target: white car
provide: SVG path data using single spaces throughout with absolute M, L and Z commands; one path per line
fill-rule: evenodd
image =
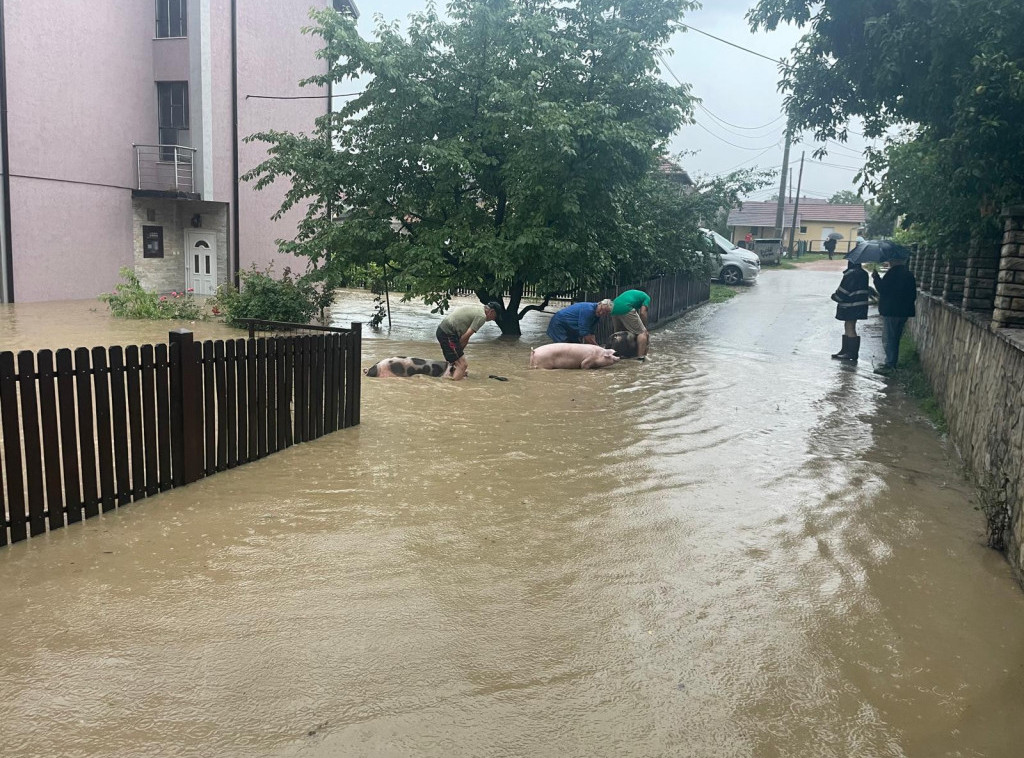
M 721 284 L 734 285 L 745 283 L 751 284 L 755 282 L 760 272 L 760 261 L 757 255 L 751 251 L 740 248 L 723 236 L 711 230 L 701 229 L 707 236 L 712 244 L 714 251 L 718 254 L 720 263 L 716 277 Z

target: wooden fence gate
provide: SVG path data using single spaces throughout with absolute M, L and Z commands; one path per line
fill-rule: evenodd
M 359 423 L 360 389 L 361 325 L 355 322 L 349 330 L 322 328 L 318 334 L 196 342 L 188 330 L 171 331 L 169 344 L 49 351 L 0 352 L 0 518 L 0 546 L 26 539 L 140 499 L 258 459 L 288 447 Z

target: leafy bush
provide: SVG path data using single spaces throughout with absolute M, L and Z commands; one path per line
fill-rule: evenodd
M 253 266 L 250 270 L 240 272 L 241 287 L 239 291 L 230 285 L 222 285 L 218 290 L 213 302 L 215 312 L 223 313 L 228 324 L 241 327 L 243 319 L 254 319 L 303 324 L 307 324 L 317 312 L 329 306 L 333 299 L 333 291 L 328 287 L 318 287 L 310 277 L 297 277 L 286 267 L 280 279 L 273 278 L 270 267 L 262 271 Z
M 134 270 L 123 266 L 119 272 L 124 282 L 116 284 L 113 293 L 106 293 L 99 296 L 100 300 L 107 303 L 113 316 L 120 318 L 134 319 L 175 320 L 199 320 L 205 318 L 205 314 L 195 301 L 191 288 L 186 292 L 173 292 L 169 295 L 160 295 L 145 290 Z

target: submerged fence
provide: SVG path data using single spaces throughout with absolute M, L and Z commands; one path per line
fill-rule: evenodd
M 642 290 L 651 297 L 647 326 L 651 329 L 680 315 L 692 307 L 710 299 L 710 279 L 706 277 L 694 278 L 690 273 L 678 272 L 677 273 L 651 279 L 638 284 L 626 285 L 581 293 L 576 300 L 584 302 L 598 302 L 603 299 L 613 299 L 623 292 L 632 289 Z M 596 336 L 599 344 L 605 344 L 612 333 L 611 319 L 602 317 Z
M 196 342 L 188 330 L 171 331 L 169 344 L 32 351 L 0 352 L 0 518 L 0 547 L 88 518 L 143 498 L 258 459 L 288 447 L 359 423 L 361 324 L 353 323 L 350 330 L 334 329 L 323 334 Z

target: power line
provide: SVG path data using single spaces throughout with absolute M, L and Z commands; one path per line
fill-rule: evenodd
M 733 167 L 722 173 L 725 174 L 729 174 L 738 169 L 755 161 L 762 156 L 772 150 L 777 148 L 777 144 L 767 148 L 756 156 Z
M 728 133 L 735 135 L 744 139 L 763 139 L 769 136 L 779 136 L 774 129 L 761 134 L 747 134 L 731 129 L 726 125 L 729 122 L 723 122 L 719 123 L 721 120 L 699 102 L 695 104 L 705 113 L 714 120 L 715 125 Z M 746 127 L 737 127 L 743 129 Z
M 739 129 L 749 131 L 758 131 L 772 126 L 786 117 L 786 114 L 782 114 L 766 124 L 755 127 L 746 127 L 734 124 L 731 123 L 711 112 L 708 108 L 701 103 L 697 105 L 708 114 L 725 125 Z
M 695 125 L 699 127 L 715 138 L 728 145 L 737 149 L 752 151 L 767 150 L 778 146 L 778 142 L 775 143 L 765 148 L 765 146 L 753 147 L 745 147 L 731 142 L 723 138 L 716 134 L 699 122 L 695 122 Z
M 281 100 L 329 99 L 339 97 L 353 97 L 364 94 L 364 91 L 350 93 L 337 93 L 326 95 L 292 96 L 280 96 L 254 95 L 250 94 L 245 96 L 245 100 L 252 99 Z
M 767 60 L 777 64 L 782 62 L 778 60 L 763 54 L 727 40 L 716 36 L 687 24 L 677 22 L 676 26 L 682 27 L 696 32 L 738 49 Z
M 713 132 L 702 124 L 696 121 L 693 123 L 717 139 L 730 146 L 738 149 L 751 151 L 766 150 L 772 147 L 777 146 L 777 142 L 773 145 L 767 147 L 763 146 L 757 147 L 744 147 L 731 142 L 721 137 Z M 679 78 L 669 66 L 662 55 L 659 53 L 655 55 L 670 75 L 676 81 L 679 86 L 685 86 Z

